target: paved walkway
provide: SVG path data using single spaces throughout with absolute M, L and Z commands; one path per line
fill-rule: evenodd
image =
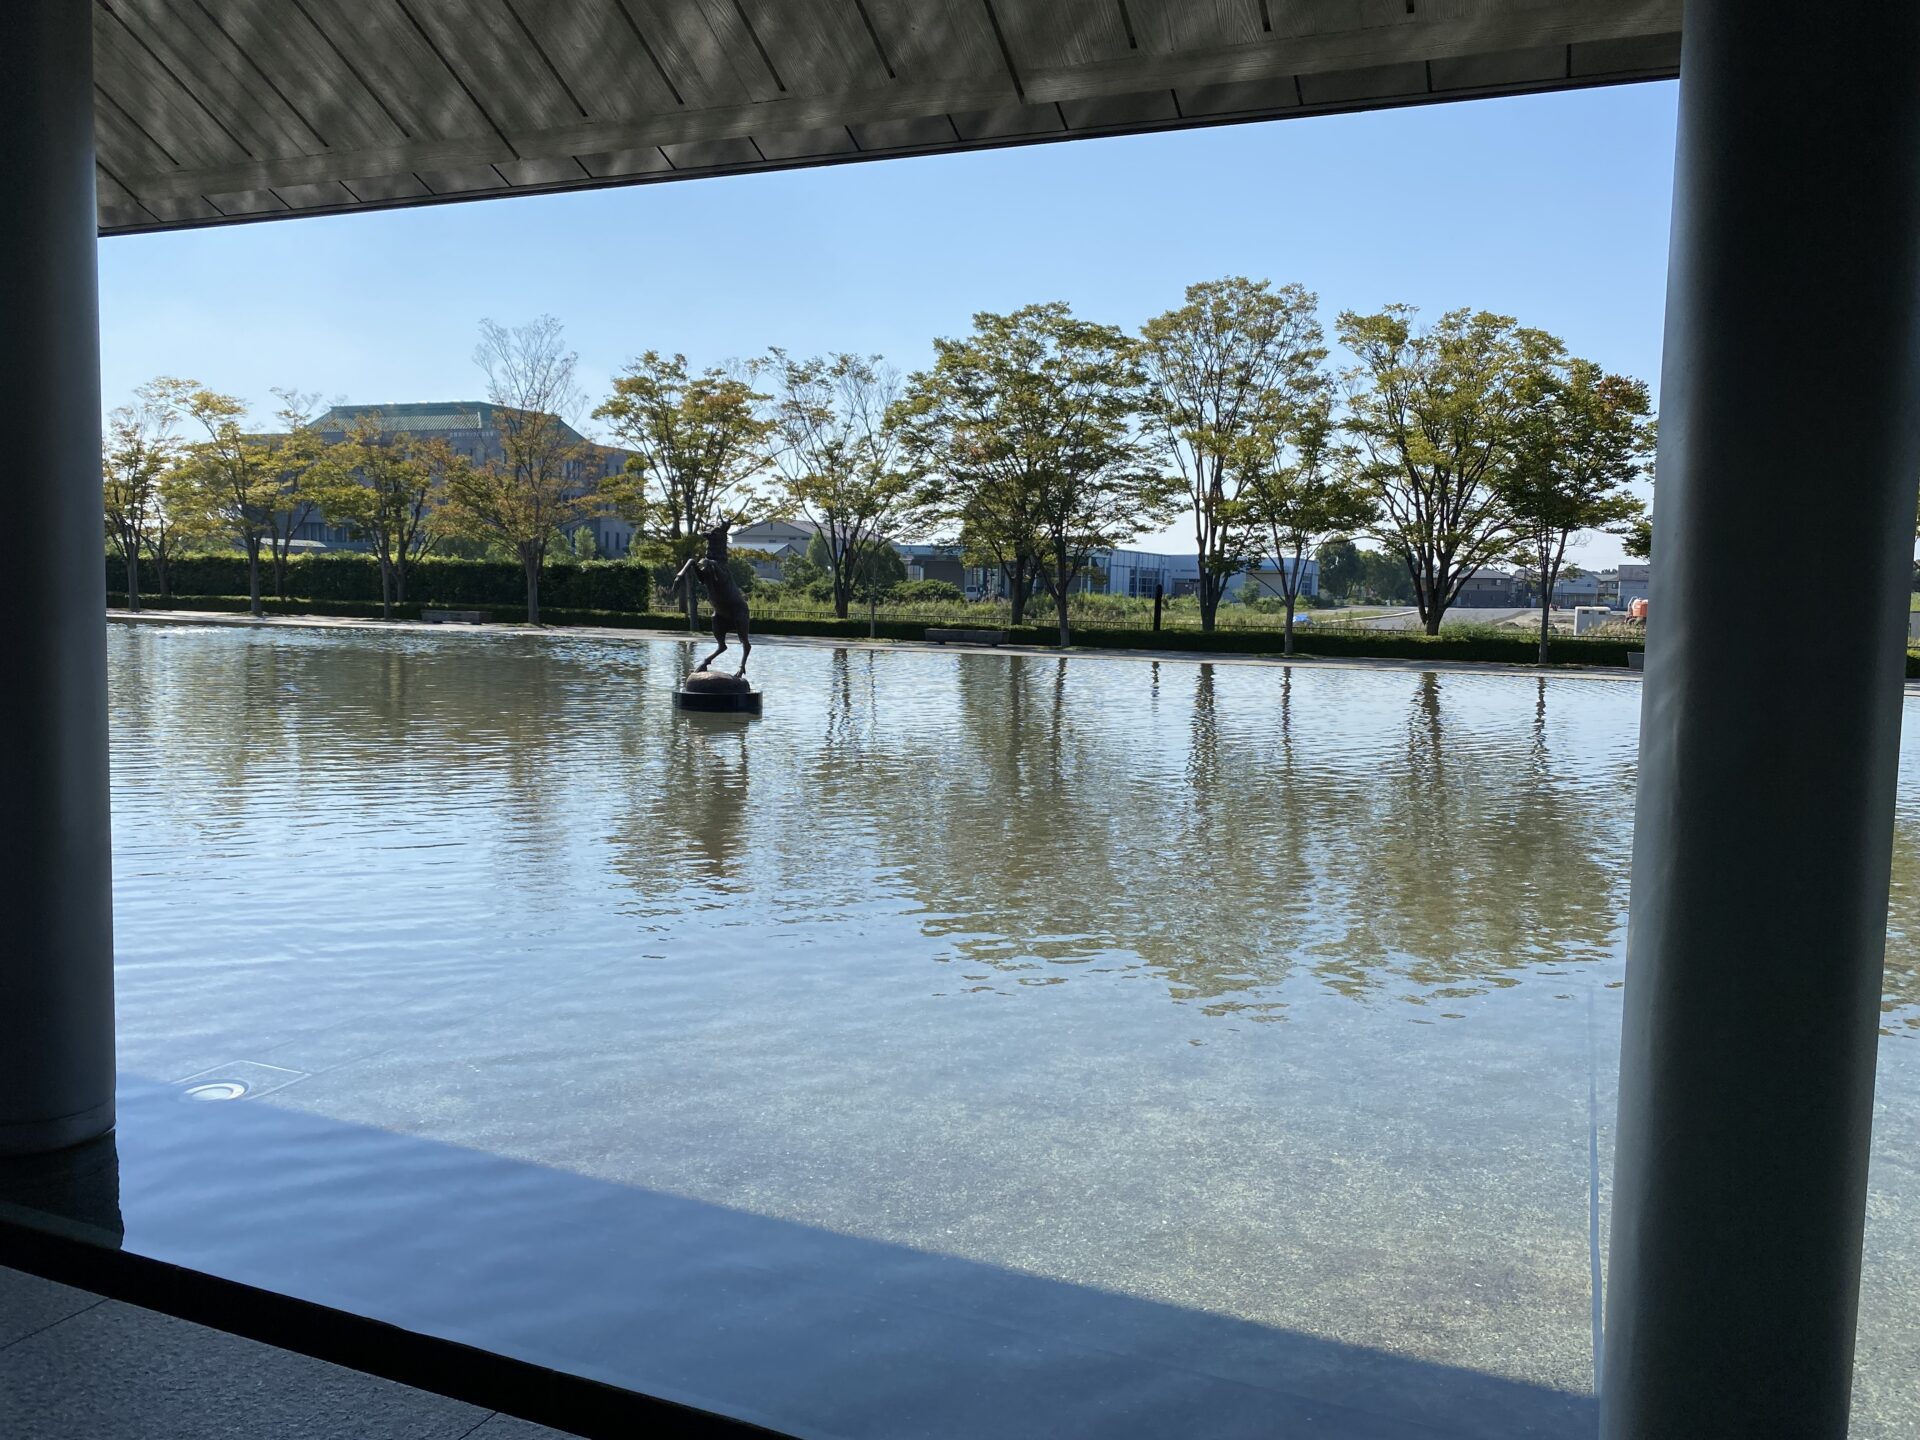
M 0 1435 L 10 1440 L 564 1440 L 561 1432 L 0 1267 Z
M 301 628 L 564 637 L 614 641 L 673 639 L 711 642 L 704 632 L 693 636 L 684 631 L 582 626 L 546 627 L 502 623 L 479 626 L 321 616 L 269 616 L 258 618 L 243 614 L 173 610 L 132 612 L 108 609 L 108 620 L 128 623 L 181 624 L 273 628 Z M 1125 648 L 1073 647 L 1070 656 L 1146 661 L 1236 665 L 1316 667 L 1587 678 L 1638 682 L 1641 673 L 1615 667 L 1556 666 L 1544 672 L 1537 666 L 1460 660 L 1293 656 Z M 756 648 L 773 645 L 1014 654 L 1058 659 L 1063 653 L 1055 647 L 1014 644 L 988 646 L 835 636 L 768 635 L 755 637 Z

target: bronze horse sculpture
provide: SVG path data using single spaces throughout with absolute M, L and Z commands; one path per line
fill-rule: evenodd
M 713 613 L 713 635 L 719 647 L 696 667 L 703 672 L 728 649 L 727 634 L 736 634 L 742 644 L 742 660 L 735 676 L 742 677 L 752 647 L 749 632 L 750 618 L 746 599 L 731 574 L 726 563 L 728 527 L 723 525 L 708 534 L 708 554 L 689 559 L 675 576 L 674 586 L 676 590 L 692 576 L 705 587 Z

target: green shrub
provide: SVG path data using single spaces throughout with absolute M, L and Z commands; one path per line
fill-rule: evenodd
M 965 596 L 961 589 L 950 582 L 935 579 L 906 580 L 895 584 L 889 592 L 890 602 L 905 604 L 958 604 L 964 602 Z

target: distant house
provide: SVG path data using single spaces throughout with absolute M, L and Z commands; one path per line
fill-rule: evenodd
M 905 564 L 908 580 L 932 580 L 943 581 L 965 591 L 967 570 L 960 548 L 954 545 L 920 544 L 896 544 Z
M 1650 564 L 1646 562 L 1623 562 L 1619 567 L 1618 602 L 1616 608 L 1625 609 L 1636 599 L 1644 600 L 1649 598 L 1650 574 Z
M 1467 576 L 1460 584 L 1454 604 L 1458 608 L 1510 608 L 1520 603 L 1515 575 L 1491 567 L 1478 570 Z
M 1556 579 L 1553 594 L 1553 606 L 1559 609 L 1569 609 L 1581 606 L 1591 606 L 1600 604 L 1600 582 L 1597 574 L 1582 571 L 1575 573 L 1564 573 Z
M 774 517 L 734 529 L 729 536 L 729 548 L 760 551 L 770 558 L 765 561 L 755 561 L 756 578 L 773 581 L 783 580 L 786 563 L 793 559 L 803 558 L 819 527 L 805 518 Z
M 407 434 L 446 441 L 452 452 L 482 465 L 500 460 L 504 453 L 495 407 L 487 401 L 462 401 L 335 405 L 309 424 L 325 443 L 337 443 L 365 419 L 377 414 L 383 435 Z M 622 472 L 631 452 L 593 443 L 562 421 L 558 423 L 566 439 L 581 446 L 581 458 L 570 463 L 569 479 L 578 481 L 577 493 L 586 493 L 607 477 Z M 618 559 L 629 553 L 636 529 L 631 523 L 608 512 L 593 515 L 572 530 L 589 529 L 600 555 Z M 310 542 L 311 548 L 363 550 L 368 547 L 347 529 L 316 517 L 298 528 L 295 539 Z

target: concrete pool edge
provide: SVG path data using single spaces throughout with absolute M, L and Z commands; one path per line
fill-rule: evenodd
M 1542 667 L 1501 662 L 1373 657 L 1327 657 L 1075 646 L 1069 649 L 1018 644 L 988 645 L 849 637 L 772 635 L 760 638 L 759 645 L 887 651 L 918 654 L 998 654 L 1040 658 L 1102 659 L 1266 667 L 1287 667 L 1503 675 L 1516 677 L 1640 681 L 1644 672 L 1612 667 L 1565 665 Z M 345 630 L 412 634 L 507 635 L 535 638 L 583 638 L 604 641 L 705 641 L 705 633 L 637 628 L 576 626 L 554 627 L 507 623 L 464 625 L 326 616 L 261 616 L 207 611 L 107 609 L 107 621 L 126 624 L 188 624 L 236 628 Z

